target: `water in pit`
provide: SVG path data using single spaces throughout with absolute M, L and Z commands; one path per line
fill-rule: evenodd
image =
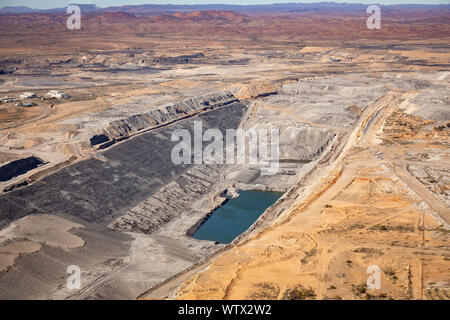
M 278 200 L 284 194 L 279 192 L 251 191 L 245 191 L 239 190 L 240 197 L 236 199 L 231 199 L 221 207 L 215 210 L 209 218 L 193 235 L 194 239 L 216 241 L 220 243 L 226 244 L 231 242 L 240 234 L 249 228 L 265 210 Z

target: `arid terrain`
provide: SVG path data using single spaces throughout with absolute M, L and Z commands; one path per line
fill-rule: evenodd
M 0 8 L 0 299 L 450 299 L 450 89 L 450 6 L 382 6 L 382 29 L 373 31 L 366 28 L 366 6 L 326 4 L 294 5 L 278 6 L 219 6 L 205 7 L 125 6 L 100 10 L 90 6 L 82 7 L 81 30 L 67 30 L 64 10 L 35 11 L 16 8 Z M 176 164 L 171 161 L 174 129 L 194 132 L 196 121 L 201 121 L 204 129 L 215 128 L 224 133 L 226 129 L 279 128 L 279 169 L 275 175 L 262 175 L 262 164 Z M 261 190 L 285 193 L 247 230 L 228 245 L 191 237 L 219 205 L 238 190 Z M 67 267 L 74 264 L 81 268 L 81 289 L 66 288 Z M 368 266 L 379 267 L 382 282 L 378 290 L 366 287 Z

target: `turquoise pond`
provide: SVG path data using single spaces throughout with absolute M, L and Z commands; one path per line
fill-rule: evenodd
M 194 239 L 216 241 L 225 244 L 229 243 L 251 226 L 265 210 L 277 201 L 283 194 L 278 192 L 252 191 L 245 191 L 239 190 L 240 197 L 236 199 L 230 199 L 221 207 L 215 210 L 209 218 L 193 235 Z

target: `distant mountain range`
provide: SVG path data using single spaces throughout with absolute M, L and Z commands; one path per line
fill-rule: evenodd
M 433 39 L 438 38 L 444 41 L 450 37 L 450 5 L 404 5 L 382 6 L 383 28 L 374 32 L 366 27 L 367 5 L 355 4 L 317 3 L 313 4 L 284 4 L 241 6 L 233 5 L 147 5 L 98 8 L 94 5 L 80 5 L 83 14 L 81 31 L 69 30 L 66 25 L 67 16 L 65 8 L 46 10 L 34 10 L 24 7 L 7 7 L 0 9 L 0 37 L 2 41 L 2 48 L 17 46 L 17 42 L 25 47 L 32 44 L 36 46 L 64 46 L 71 47 L 81 45 L 91 49 L 98 48 L 104 39 L 116 39 L 117 35 L 125 35 L 139 46 L 144 37 L 162 37 L 168 35 L 172 37 L 181 37 L 192 36 L 200 38 L 204 35 L 219 39 L 226 37 L 235 37 L 249 39 L 280 37 L 294 41 L 301 39 L 319 39 L 329 41 L 356 39 Z M 84 44 L 89 34 L 95 41 Z M 111 48 L 109 43 L 105 42 L 104 48 Z
M 95 13 L 124 12 L 136 15 L 163 14 L 171 14 L 177 12 L 189 12 L 211 10 L 232 11 L 245 14 L 266 14 L 275 13 L 284 14 L 307 13 L 313 13 L 319 11 L 334 12 L 358 12 L 365 11 L 368 5 L 360 4 L 337 3 L 331 2 L 322 2 L 320 3 L 289 3 L 262 5 L 235 5 L 219 4 L 197 5 L 158 5 L 154 4 L 114 6 L 105 8 L 100 8 L 93 4 L 78 4 L 83 14 Z M 36 13 L 59 14 L 66 12 L 66 7 L 43 10 L 41 9 L 34 9 L 23 6 L 5 6 L 0 9 L 0 14 L 23 14 Z M 450 4 L 438 5 L 426 5 L 409 4 L 405 5 L 396 5 L 380 6 L 389 11 L 412 10 L 424 10 L 435 9 L 439 7 L 450 9 Z

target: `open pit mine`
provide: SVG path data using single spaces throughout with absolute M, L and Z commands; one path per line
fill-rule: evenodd
M 450 299 L 450 5 L 382 6 L 382 29 L 368 30 L 365 5 L 328 3 L 222 7 L 205 10 L 202 6 L 131 6 L 104 8 L 82 6 L 81 30 L 68 30 L 66 9 L 41 10 L 7 7 L 0 9 L 0 299 Z M 185 146 L 191 149 L 199 122 L 204 130 L 226 137 L 228 131 L 241 132 L 277 130 L 277 139 L 268 137 L 269 163 L 276 162 L 276 171 L 266 175 L 267 163 L 247 161 L 193 161 L 177 163 L 172 160 L 180 140 L 174 138 L 174 132 L 184 132 L 193 138 Z M 226 154 L 242 147 L 249 151 L 253 144 L 248 136 L 240 146 L 238 138 L 214 151 Z M 70 284 L 71 270 L 79 270 L 79 282 Z M 204 136 L 200 154 L 214 141 Z M 370 269 L 378 277 L 372 286 Z

